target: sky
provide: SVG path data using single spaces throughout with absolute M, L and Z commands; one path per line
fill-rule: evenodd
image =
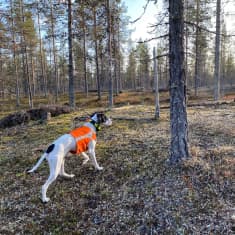
M 130 28 L 135 29 L 135 30 L 132 34 L 132 39 L 135 41 L 139 41 L 140 37 L 143 40 L 153 37 L 153 35 L 149 35 L 148 32 L 151 31 L 150 25 L 155 23 L 156 21 L 156 15 L 159 13 L 156 5 L 154 5 L 152 1 L 151 1 L 148 6 L 145 13 L 140 20 L 133 24 L 132 23 Z M 145 0 L 126 0 L 122 1 L 124 2 L 128 9 L 127 10 L 127 15 L 131 17 L 129 21 L 133 21 L 140 17 L 144 11 L 144 7 L 145 7 L 147 1 Z
M 130 28 L 135 28 L 136 30 L 132 34 L 132 39 L 135 41 L 139 41 L 140 37 L 143 40 L 153 37 L 155 35 L 149 35 L 148 32 L 152 30 L 149 27 L 151 24 L 156 22 L 156 16 L 160 13 L 158 7 L 161 1 L 158 0 L 156 5 L 154 5 L 153 1 L 150 1 L 150 2 L 143 17 L 134 24 L 132 24 Z M 235 35 L 235 0 L 222 0 L 222 9 L 224 10 L 225 14 L 225 21 L 226 19 L 228 33 L 231 34 Z M 123 0 L 123 1 L 127 7 L 127 13 L 131 18 L 131 20 L 134 20 L 141 16 L 144 10 L 144 6 L 145 6 L 147 1 L 145 0 Z M 214 4 L 215 8 L 216 4 Z M 154 42 L 151 43 L 154 44 Z
M 226 4 L 222 4 L 222 7 L 224 11 L 226 16 L 224 17 L 226 17 L 227 27 L 228 33 L 231 34 L 235 35 L 235 1 L 230 0 L 229 2 L 228 0 Z

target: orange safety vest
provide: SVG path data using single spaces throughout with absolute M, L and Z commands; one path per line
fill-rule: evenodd
M 86 126 L 82 126 L 82 127 L 77 128 L 71 131 L 70 134 L 75 138 L 76 142 L 76 150 L 74 151 L 69 151 L 73 154 L 79 154 L 88 150 L 88 145 L 91 140 L 96 140 L 96 133 L 90 129 L 90 128 Z

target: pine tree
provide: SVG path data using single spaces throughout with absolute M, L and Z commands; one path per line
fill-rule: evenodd
M 169 42 L 170 50 L 169 48 L 170 64 L 170 123 L 171 135 L 170 156 L 169 160 L 170 164 L 176 164 L 184 159 L 189 157 L 188 142 L 188 125 L 187 121 L 186 100 L 186 83 L 184 63 L 184 9 L 183 0 L 169 0 Z

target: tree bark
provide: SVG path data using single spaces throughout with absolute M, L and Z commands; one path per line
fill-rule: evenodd
M 184 11 L 183 0 L 169 0 L 169 26 L 170 62 L 170 126 L 171 134 L 170 155 L 169 160 L 170 164 L 176 164 L 182 161 L 181 160 L 189 157 L 188 144 L 188 125 L 187 121 L 186 100 L 186 84 L 184 62 L 184 17 L 183 15 Z

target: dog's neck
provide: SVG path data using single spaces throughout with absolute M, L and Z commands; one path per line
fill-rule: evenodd
M 83 125 L 89 127 L 90 129 L 96 133 L 98 131 L 96 127 L 92 122 L 91 124 L 91 120 L 90 122 L 87 122 Z
M 95 128 L 96 132 L 100 130 L 101 129 L 100 124 L 93 120 L 90 121 L 90 122 Z

